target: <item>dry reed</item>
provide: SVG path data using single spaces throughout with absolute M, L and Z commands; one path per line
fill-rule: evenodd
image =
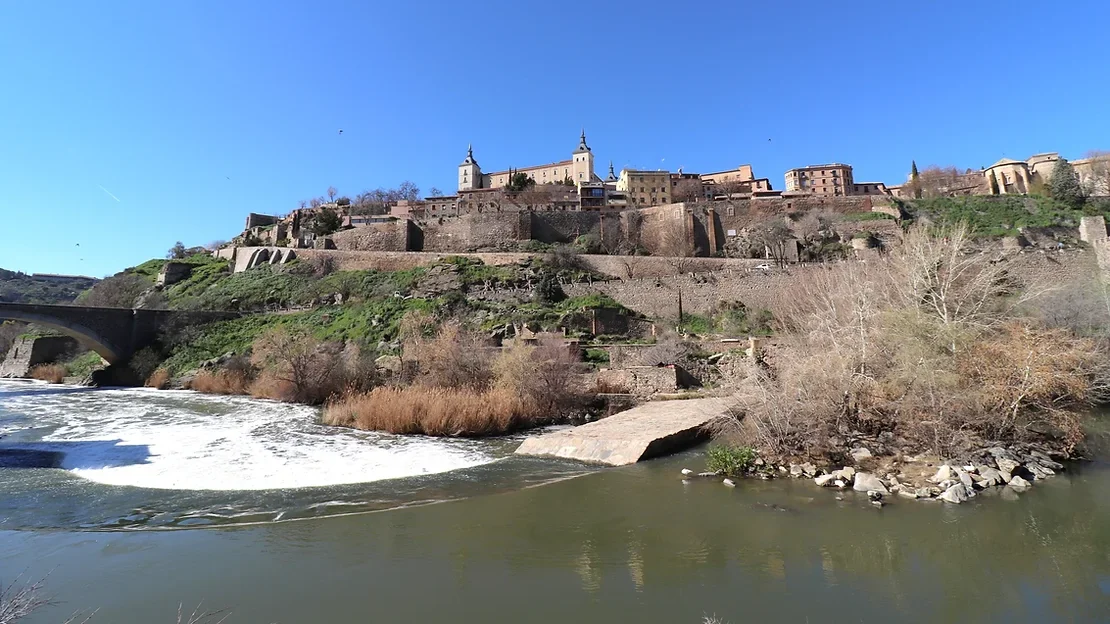
M 154 371 L 147 379 L 145 383 L 146 387 L 163 390 L 169 387 L 171 377 L 169 371 L 163 368 L 159 368 Z
M 62 384 L 68 372 L 66 366 L 59 364 L 41 364 L 34 367 L 30 370 L 30 377 L 37 380 L 41 380 L 53 384 Z
M 483 436 L 500 434 L 535 425 L 539 419 L 537 414 L 527 408 L 524 401 L 503 389 L 485 390 L 409 387 L 405 388 L 381 387 L 367 393 L 348 396 L 331 403 L 325 407 L 322 418 L 323 424 L 343 426 L 402 434 L 420 434 L 436 436 Z

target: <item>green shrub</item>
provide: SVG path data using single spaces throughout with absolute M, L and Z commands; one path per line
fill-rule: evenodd
M 712 472 L 716 472 L 728 476 L 740 476 L 752 469 L 757 456 L 756 452 L 753 448 L 744 446 L 715 445 L 708 448 L 707 459 L 707 469 Z
M 588 363 L 598 365 L 606 365 L 610 364 L 610 357 L 608 349 L 592 348 L 587 348 L 584 353 L 584 360 Z

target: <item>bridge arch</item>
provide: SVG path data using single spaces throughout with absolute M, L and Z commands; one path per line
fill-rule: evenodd
M 96 331 L 85 326 L 79 322 L 73 320 L 25 309 L 12 309 L 8 306 L 0 306 L 0 320 L 13 320 L 31 323 L 57 330 L 62 333 L 76 339 L 84 346 L 94 351 L 110 364 L 123 359 L 127 354 L 126 350 L 106 340 Z

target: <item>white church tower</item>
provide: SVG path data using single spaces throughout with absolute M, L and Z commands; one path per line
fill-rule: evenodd
M 591 150 L 587 144 L 584 130 L 583 128 L 580 138 L 580 142 L 577 148 L 573 153 L 572 158 L 572 179 L 576 186 L 591 182 L 594 176 L 594 157 Z
M 477 189 L 482 187 L 482 173 L 478 164 L 474 158 L 471 145 L 468 145 L 468 150 L 466 158 L 459 167 L 458 190 L 468 190 Z

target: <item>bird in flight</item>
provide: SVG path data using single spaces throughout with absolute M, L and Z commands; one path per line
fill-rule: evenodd
M 341 129 L 339 129 L 338 132 L 339 135 L 343 134 L 343 130 Z

